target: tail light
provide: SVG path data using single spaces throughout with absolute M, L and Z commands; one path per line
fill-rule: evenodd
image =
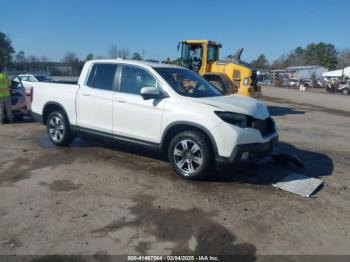
M 33 100 L 33 94 L 34 90 L 32 86 L 31 88 L 30 91 L 30 102 L 34 101 Z

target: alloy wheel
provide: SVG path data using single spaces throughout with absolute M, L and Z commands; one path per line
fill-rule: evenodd
M 55 142 L 60 142 L 64 138 L 64 134 L 65 130 L 63 120 L 57 116 L 55 116 L 50 119 L 48 130 L 51 137 Z
M 176 166 L 183 172 L 185 176 L 190 176 L 200 169 L 203 163 L 203 154 L 201 149 L 197 143 L 192 140 L 188 139 L 184 139 L 177 143 L 174 149 L 173 154 Z

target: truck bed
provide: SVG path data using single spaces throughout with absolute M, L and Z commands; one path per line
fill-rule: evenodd
M 66 112 L 71 124 L 76 124 L 76 112 L 75 105 L 76 95 L 79 88 L 79 84 L 55 83 L 50 83 L 36 82 L 33 87 L 33 92 L 32 111 L 36 113 L 42 114 L 44 106 L 48 103 L 59 104 L 65 108 Z

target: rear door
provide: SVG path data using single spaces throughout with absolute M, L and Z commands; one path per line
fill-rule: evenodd
M 152 99 L 144 100 L 140 94 L 141 87 L 160 87 L 158 82 L 153 74 L 144 68 L 137 66 L 124 64 L 120 71 L 120 86 L 118 92 L 114 93 L 113 118 L 113 129 L 115 135 L 155 143 L 160 143 L 160 132 L 163 108 L 164 104 L 164 99 L 158 100 Z
M 113 134 L 113 96 L 115 92 L 116 83 L 115 78 L 118 65 L 111 63 L 97 63 L 92 66 L 88 79 L 85 84 L 82 85 L 78 91 L 76 104 L 77 110 L 77 122 L 79 127 L 83 129 L 88 129 L 104 133 Z

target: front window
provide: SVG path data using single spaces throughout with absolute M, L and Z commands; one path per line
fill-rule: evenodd
M 203 48 L 201 44 L 192 44 L 182 43 L 181 65 L 181 66 L 187 68 L 196 72 L 200 72 L 199 71 L 201 67 L 202 63 Z
M 157 82 L 155 78 L 148 72 L 142 68 L 136 66 L 128 65 L 124 65 L 123 68 L 122 72 L 121 81 L 120 92 L 138 95 L 140 95 L 140 92 L 143 87 L 157 87 Z
M 211 84 L 203 78 L 197 74 L 189 70 L 178 68 L 154 68 L 167 82 L 173 89 L 175 91 L 179 94 L 183 96 L 190 97 L 194 97 L 198 98 L 205 97 L 222 96 L 223 94 Z

